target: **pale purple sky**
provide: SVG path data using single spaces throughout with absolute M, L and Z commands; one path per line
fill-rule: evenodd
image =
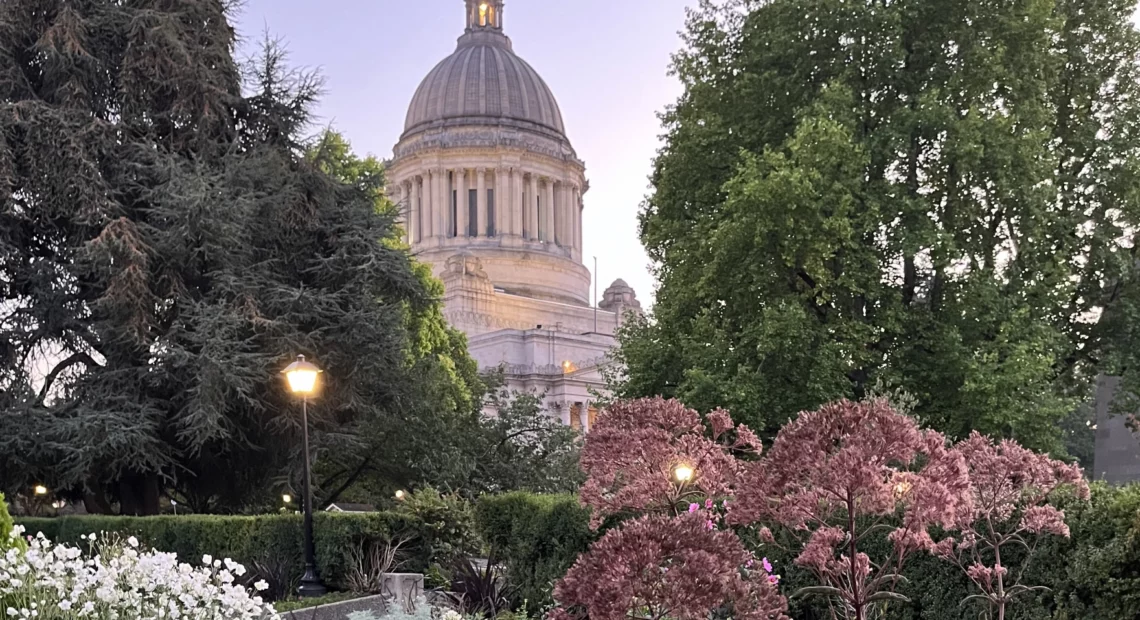
M 585 197 L 584 254 L 587 267 L 593 269 L 591 256 L 598 256 L 601 289 L 620 276 L 630 282 L 645 305 L 652 300 L 653 282 L 637 233 L 636 214 L 647 192 L 652 159 L 659 147 L 661 128 L 656 113 L 675 101 L 682 90 L 676 79 L 667 75 L 670 55 L 679 48 L 686 7 L 696 0 L 507 0 L 503 23 L 517 53 L 540 73 L 558 98 L 570 139 L 586 166 L 592 189 Z M 464 28 L 464 0 L 247 0 L 237 20 L 244 54 L 255 51 L 264 31 L 285 41 L 293 65 L 318 69 L 325 78 L 327 91 L 319 108 L 320 121 L 344 133 L 358 153 L 388 158 L 402 130 L 408 104 L 417 86 L 435 64 L 454 51 L 456 40 Z

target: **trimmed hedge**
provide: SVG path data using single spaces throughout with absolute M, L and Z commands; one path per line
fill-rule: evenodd
M 485 542 L 490 546 L 493 558 L 506 564 L 508 581 L 518 589 L 518 603 L 526 603 L 527 611 L 533 614 L 552 602 L 553 582 L 561 578 L 598 535 L 589 528 L 589 511 L 581 506 L 574 495 L 541 495 L 520 492 L 480 498 L 476 505 L 476 523 Z
M 229 558 L 246 566 L 252 575 L 268 580 L 278 597 L 290 591 L 303 570 L 302 521 L 300 515 L 234 516 L 187 515 L 151 517 L 82 516 L 54 518 L 25 518 L 16 520 L 31 534 L 40 532 L 57 543 L 80 544 L 81 537 L 91 533 L 115 534 L 123 537 L 135 536 L 144 544 L 160 551 L 176 553 L 184 561 L 197 564 L 205 554 L 218 559 Z M 403 570 L 422 573 L 431 562 L 430 549 L 436 543 L 437 533 L 425 528 L 423 522 L 411 515 L 392 512 L 362 514 L 319 513 L 315 515 L 314 534 L 318 565 L 322 579 L 333 589 L 346 589 L 353 552 L 370 543 L 382 543 L 401 536 L 412 537 Z

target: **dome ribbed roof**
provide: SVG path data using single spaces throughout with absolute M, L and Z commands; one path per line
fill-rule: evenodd
M 565 136 L 563 120 L 556 99 L 547 85 L 532 67 L 513 52 L 510 41 L 504 34 L 486 32 L 467 33 L 460 39 L 458 49 L 438 64 L 421 83 L 411 102 L 406 120 L 405 134 L 439 123 L 469 118 L 474 121 L 505 120 L 533 124 Z

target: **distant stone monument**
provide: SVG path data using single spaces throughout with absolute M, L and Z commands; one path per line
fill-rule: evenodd
M 1120 377 L 1101 377 L 1097 384 L 1095 404 L 1096 408 L 1096 426 L 1093 479 L 1102 480 L 1114 485 L 1125 484 L 1140 480 L 1140 438 L 1133 434 L 1124 416 L 1113 415 L 1112 402 L 1120 381 Z

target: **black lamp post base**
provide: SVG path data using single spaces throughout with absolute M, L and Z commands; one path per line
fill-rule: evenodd
M 302 598 L 309 598 L 322 596 L 328 593 L 328 588 L 322 583 L 316 573 L 314 567 L 308 566 L 298 588 L 298 595 Z

